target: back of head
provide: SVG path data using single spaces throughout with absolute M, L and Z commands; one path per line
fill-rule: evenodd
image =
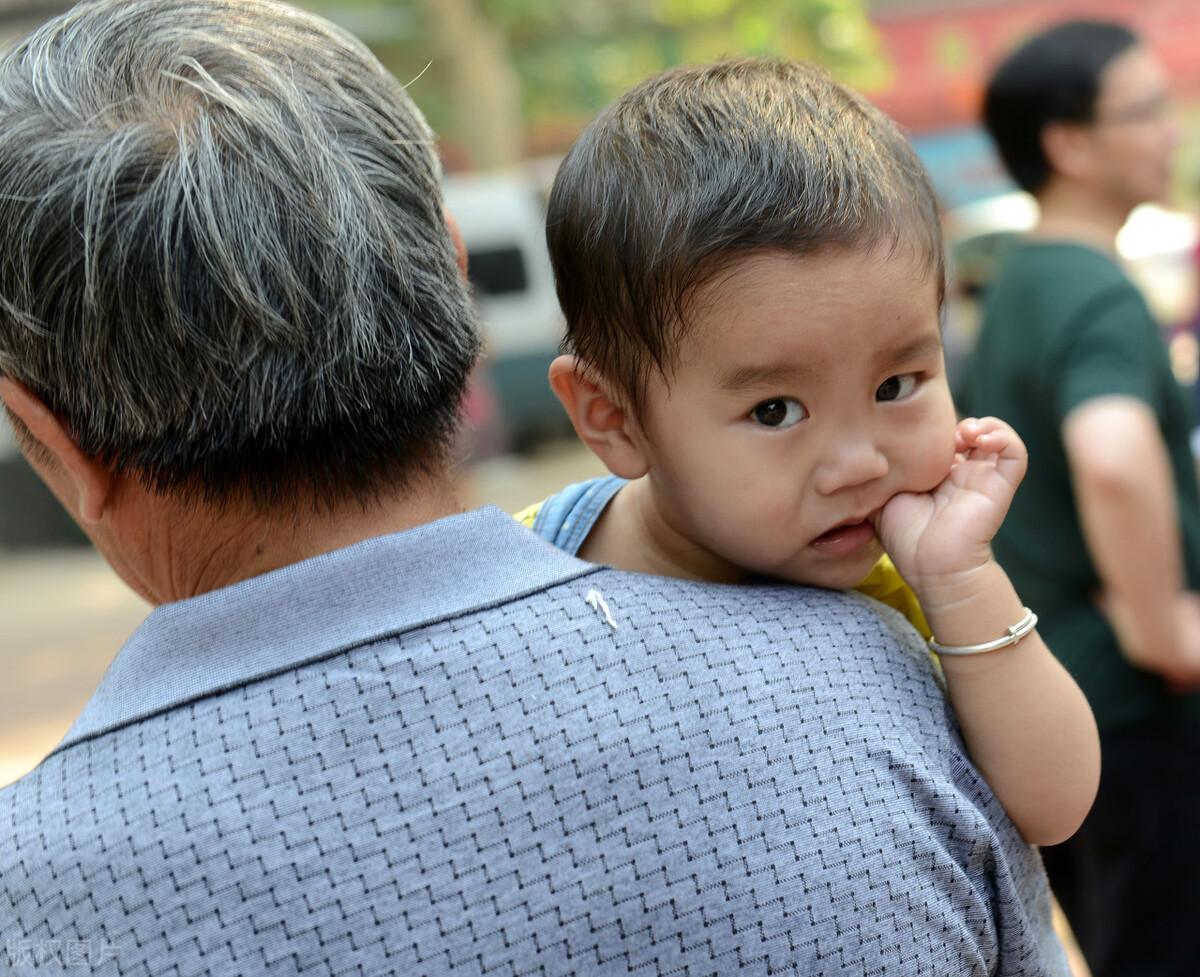
M 1042 144 L 1042 135 L 1046 125 L 1056 122 L 1086 123 L 1092 120 L 1103 73 L 1112 61 L 1139 42 L 1129 29 L 1117 23 L 1080 20 L 1060 24 L 1026 41 L 997 68 L 986 89 L 983 120 L 1011 177 L 1025 190 L 1037 194 L 1052 174 Z
M 37 31 L 0 61 L 0 338 L 0 373 L 29 386 L 63 421 L 83 451 L 159 490 L 194 493 L 219 504 L 239 498 L 264 508 L 300 496 L 320 506 L 372 495 L 439 459 L 457 424 L 459 401 L 478 346 L 476 325 L 442 215 L 438 165 L 430 131 L 401 86 L 358 41 L 321 19 L 269 0 L 87 0 Z
M 908 251 L 942 287 L 942 244 L 935 199 L 920 161 L 897 128 L 875 108 L 812 65 L 776 59 L 743 59 L 671 69 L 636 86 L 601 113 L 575 143 L 558 172 L 549 201 L 547 237 L 559 296 L 567 321 L 567 343 L 584 362 L 615 384 L 636 410 L 652 368 L 669 376 L 686 324 L 687 305 L 697 289 L 738 259 L 763 250 L 807 255 L 828 247 L 867 248 L 881 244 Z

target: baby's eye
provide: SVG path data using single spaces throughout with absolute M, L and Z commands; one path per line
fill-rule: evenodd
M 877 390 L 875 398 L 879 401 L 892 401 L 905 399 L 915 391 L 919 377 L 915 372 L 891 377 L 884 381 Z
M 809 416 L 803 405 L 793 398 L 773 398 L 756 405 L 751 412 L 751 416 L 756 422 L 765 427 L 777 429 L 789 428 Z

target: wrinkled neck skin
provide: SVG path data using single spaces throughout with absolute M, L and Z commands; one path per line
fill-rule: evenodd
M 1030 237 L 1038 240 L 1067 242 L 1081 244 L 1110 255 L 1116 256 L 1116 237 L 1130 215 L 1131 209 L 1128 204 L 1110 199 L 1087 188 L 1062 179 L 1052 179 L 1038 195 L 1039 219 Z
M 135 481 L 123 479 L 102 522 L 84 528 L 121 579 L 154 607 L 197 596 L 378 536 L 399 532 L 463 511 L 450 476 L 441 472 L 364 504 L 354 500 L 318 509 L 302 502 L 281 512 L 261 512 L 235 505 L 222 510 L 190 500 L 153 493 Z

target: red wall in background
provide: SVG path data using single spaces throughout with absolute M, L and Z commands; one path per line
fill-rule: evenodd
M 1177 94 L 1185 98 L 1200 95 L 1200 0 L 999 0 L 966 9 L 931 6 L 922 10 L 879 14 L 873 17 L 894 72 L 890 88 L 867 93 L 876 103 L 910 130 L 919 133 L 976 123 L 984 84 L 988 72 L 1021 38 L 1054 21 L 1074 17 L 1117 19 L 1130 25 L 1151 43 L 1168 65 Z

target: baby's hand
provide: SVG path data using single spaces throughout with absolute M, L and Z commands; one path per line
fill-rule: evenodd
M 877 528 L 881 541 L 902 575 L 925 605 L 939 603 L 940 594 L 956 592 L 958 583 L 991 561 L 990 543 L 1001 524 L 1027 467 L 1027 450 L 1011 426 L 994 417 L 963 419 L 956 429 L 956 458 L 946 479 L 927 494 L 905 493 L 893 497 L 881 510 Z

